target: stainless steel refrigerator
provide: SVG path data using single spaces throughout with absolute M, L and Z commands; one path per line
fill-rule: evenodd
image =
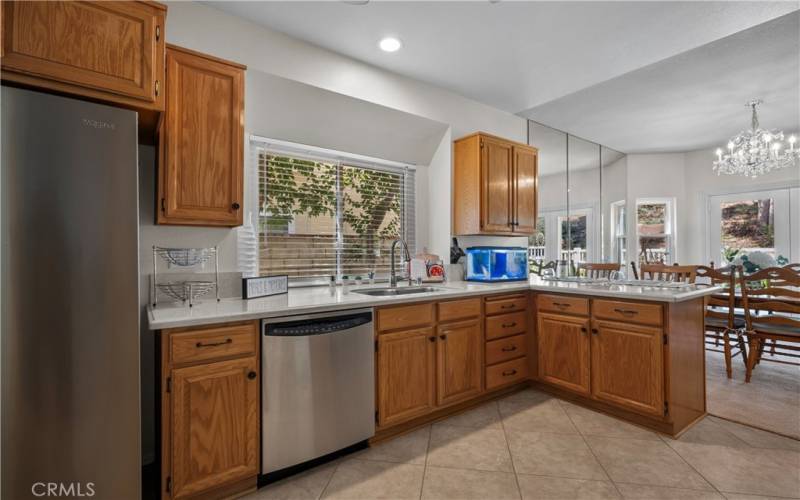
M 17 500 L 52 496 L 73 497 L 85 496 L 100 499 L 132 499 L 141 497 L 140 415 L 137 113 L 127 110 L 5 86 L 2 90 L 2 168 L 0 200 L 2 283 L 0 299 L 2 306 L 2 498 Z

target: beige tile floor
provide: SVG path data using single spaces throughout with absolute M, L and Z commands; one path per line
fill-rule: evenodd
M 345 499 L 601 499 L 612 498 L 673 499 L 719 499 L 800 498 L 800 442 L 709 416 L 676 441 L 670 438 L 532 390 L 525 390 L 319 467 L 265 487 L 249 496 L 247 500 L 340 498 Z
M 744 383 L 745 367 L 741 357 L 734 358 L 732 378 L 728 379 L 726 375 L 723 354 L 711 351 L 706 351 L 707 409 L 710 414 L 800 439 L 800 366 L 764 361 L 756 367 L 750 383 Z M 769 359 L 770 355 L 765 355 L 765 359 Z

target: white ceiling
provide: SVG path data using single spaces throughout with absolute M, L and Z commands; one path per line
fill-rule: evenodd
M 759 119 L 761 127 L 795 133 L 800 131 L 800 11 L 790 14 L 665 60 L 536 107 L 521 114 L 537 121 L 628 153 L 651 152 L 677 152 L 724 146 L 729 138 L 750 126 L 750 110 L 743 105 L 754 97 L 765 100 L 759 108 Z
M 222 10 L 292 36 L 391 71 L 446 88 L 498 108 L 527 116 L 604 144 L 603 137 L 578 131 L 598 129 L 583 124 L 584 111 L 566 99 L 558 108 L 552 102 L 702 46 L 799 9 L 799 2 L 448 2 L 380 2 L 374 0 L 363 6 L 340 2 L 207 2 Z M 654 149 L 646 136 L 632 141 L 604 142 L 621 151 Z M 377 48 L 377 40 L 387 35 L 398 36 L 404 43 L 403 49 L 390 55 Z M 631 136 L 648 117 L 642 112 L 633 123 L 624 123 L 622 134 Z M 693 88 L 715 88 L 702 84 L 704 77 L 717 84 L 716 75 L 699 75 Z M 650 88 L 653 93 L 673 89 L 668 80 Z M 592 118 L 620 123 L 613 109 L 604 110 L 612 114 Z M 570 115 L 574 117 L 556 124 L 541 117 Z M 663 112 L 665 107 L 650 106 L 647 110 Z

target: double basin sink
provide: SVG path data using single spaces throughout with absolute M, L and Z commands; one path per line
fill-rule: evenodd
M 444 289 L 435 287 L 425 286 L 419 286 L 415 287 L 405 287 L 391 288 L 393 287 L 379 288 L 363 289 L 351 290 L 355 293 L 371 296 L 401 296 L 415 294 L 437 292 L 444 291 Z

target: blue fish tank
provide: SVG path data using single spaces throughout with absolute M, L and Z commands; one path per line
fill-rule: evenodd
M 479 247 L 469 247 L 466 251 L 466 281 L 494 282 L 527 280 L 529 276 L 528 267 L 527 249 L 522 247 L 498 247 L 483 246 Z

